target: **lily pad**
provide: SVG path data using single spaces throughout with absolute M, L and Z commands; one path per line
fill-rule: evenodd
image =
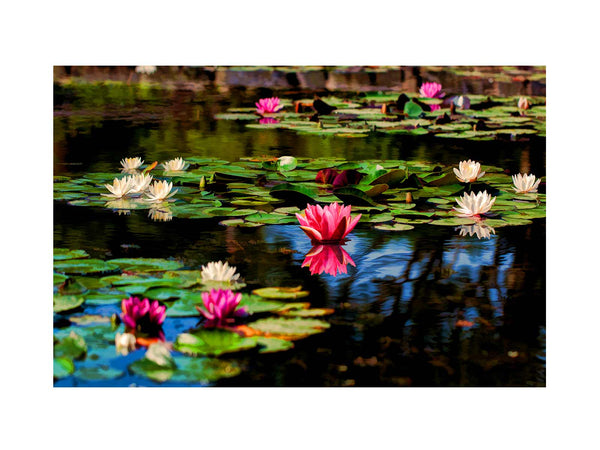
M 74 259 L 68 260 L 59 261 L 54 263 L 54 269 L 56 272 L 70 274 L 92 274 L 114 272 L 119 270 L 119 266 L 99 259 Z
M 82 258 L 88 258 L 90 255 L 86 251 L 82 250 L 73 250 L 58 248 L 54 248 L 54 261 L 61 260 L 66 260 Z
M 66 312 L 71 310 L 76 309 L 82 305 L 84 301 L 84 297 L 74 296 L 69 296 L 55 295 L 53 302 L 53 311 L 56 313 Z
M 214 329 L 201 329 L 193 333 L 183 333 L 178 336 L 174 345 L 174 349 L 183 353 L 194 356 L 218 356 L 227 353 L 231 353 L 246 350 L 255 347 L 257 343 L 256 339 L 242 337 L 236 333 L 226 330 L 216 328 Z
M 402 223 L 396 223 L 392 224 L 383 224 L 375 225 L 375 229 L 386 231 L 404 231 L 414 229 L 414 226 L 408 224 Z
M 247 325 L 252 329 L 256 330 L 269 337 L 277 337 L 287 339 L 297 339 L 322 332 L 330 327 L 329 323 L 318 319 L 292 318 L 279 317 L 262 319 Z
M 165 271 L 175 270 L 183 267 L 183 264 L 177 261 L 154 258 L 122 258 L 118 259 L 113 259 L 106 262 L 117 266 L 126 271 L 144 272 Z
M 53 375 L 55 379 L 59 379 L 64 378 L 74 373 L 75 368 L 72 359 L 66 358 L 58 357 L 60 358 L 54 358 L 53 363 Z
M 310 294 L 309 291 L 303 291 L 301 285 L 296 287 L 269 287 L 257 289 L 253 290 L 252 293 L 259 296 L 264 298 L 275 299 L 294 299 L 306 297 Z

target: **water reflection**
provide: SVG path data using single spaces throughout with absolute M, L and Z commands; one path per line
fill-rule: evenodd
M 326 273 L 335 277 L 338 274 L 347 274 L 347 265 L 350 264 L 356 268 L 356 265 L 348 253 L 343 249 L 342 245 L 337 245 L 328 244 L 324 245 L 315 245 L 306 255 L 301 267 L 308 267 L 312 275 Z
M 460 236 L 475 236 L 479 239 L 490 239 L 491 234 L 495 234 L 495 229 L 487 225 L 483 222 L 473 224 L 469 225 L 462 225 L 454 229 L 458 231 Z
M 279 120 L 271 117 L 264 117 L 259 120 L 259 124 L 276 124 L 280 122 Z
M 164 222 L 171 221 L 173 217 L 172 211 L 168 205 L 164 204 L 153 204 L 149 210 L 148 216 L 151 220 L 155 221 Z

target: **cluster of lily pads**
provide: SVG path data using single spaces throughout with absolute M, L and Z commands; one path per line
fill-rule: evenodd
M 373 133 L 423 135 L 430 135 L 438 137 L 477 140 L 510 139 L 527 139 L 531 136 L 545 136 L 545 97 L 493 97 L 477 95 L 446 94 L 439 83 L 429 82 L 421 85 L 418 95 L 409 93 L 371 93 L 351 99 L 343 99 L 332 96 L 324 98 L 306 99 L 292 101 L 275 97 L 259 99 L 255 108 L 231 108 L 225 113 L 215 115 L 216 119 L 248 121 L 247 128 L 280 128 L 308 134 L 334 135 L 342 137 L 360 137 Z
M 255 227 L 267 224 L 298 224 L 297 214 L 306 209 L 306 204 L 326 206 L 339 201 L 360 213 L 359 224 L 371 224 L 376 230 L 401 231 L 413 229 L 415 225 L 424 224 L 459 227 L 461 234 L 484 236 L 488 235 L 477 231 L 485 225 L 493 227 L 530 224 L 532 219 L 545 217 L 545 194 L 536 192 L 542 180 L 527 174 L 508 175 L 502 168 L 482 165 L 473 161 L 461 161 L 456 168 L 436 164 L 398 160 L 369 160 L 349 162 L 336 158 L 309 159 L 284 156 L 279 158 L 264 157 L 248 158 L 232 163 L 214 158 L 189 157 L 185 160 L 177 159 L 177 171 L 167 164 L 159 172 L 155 163 L 144 166 L 136 160 L 134 169 L 126 163 L 133 159 L 122 160 L 123 170 L 142 172 L 127 175 L 119 180 L 113 173 L 90 173 L 78 178 L 55 177 L 55 198 L 79 206 L 101 206 L 122 214 L 130 214 L 132 210 L 149 210 L 149 217 L 154 220 L 170 220 L 174 218 L 214 220 L 227 227 Z M 143 186 L 156 187 L 142 198 Z M 116 193 L 122 196 L 106 201 L 104 196 Z M 151 177 L 156 177 L 153 185 L 148 184 Z M 452 207 L 456 200 L 460 208 Z M 126 189 L 133 185 L 134 192 Z M 112 185 L 104 183 L 112 179 Z
M 208 383 L 239 374 L 242 369 L 238 362 L 218 357 L 237 353 L 242 356 L 255 351 L 262 353 L 284 351 L 294 347 L 294 341 L 329 329 L 329 323 L 315 317 L 331 314 L 334 310 L 310 308 L 310 303 L 295 301 L 310 294 L 299 286 L 290 288 L 272 287 L 255 289 L 251 292 L 240 292 L 246 287 L 235 267 L 218 260 L 202 266 L 200 270 L 185 268 L 180 261 L 144 258 L 102 260 L 92 258 L 85 251 L 56 248 L 54 252 L 54 302 L 55 322 L 61 325 L 55 329 L 54 350 L 54 379 L 72 376 L 84 380 L 110 379 L 123 376 L 124 372 L 106 364 L 106 360 L 126 357 L 137 350 L 146 349 L 128 367 L 131 372 L 155 381 L 195 382 Z M 187 330 L 178 334 L 173 342 L 168 342 L 163 331 L 164 323 L 171 319 L 187 319 L 196 319 Z M 114 311 L 108 317 L 105 311 Z

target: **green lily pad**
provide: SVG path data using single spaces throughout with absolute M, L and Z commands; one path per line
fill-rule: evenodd
M 283 339 L 260 336 L 258 336 L 254 339 L 256 339 L 257 343 L 261 346 L 259 353 L 273 353 L 281 351 L 285 351 L 290 349 L 294 347 L 293 342 Z
M 110 380 L 124 375 L 124 372 L 121 370 L 110 366 L 106 364 L 98 364 L 100 365 L 87 366 L 79 368 L 74 374 L 75 377 L 83 380 L 90 381 Z
M 175 364 L 175 368 L 163 367 L 148 359 L 143 358 L 131 364 L 129 368 L 132 372 L 140 376 L 146 377 L 154 381 L 163 382 L 168 380 L 185 383 L 195 383 L 208 384 L 219 380 L 219 379 L 232 377 L 241 373 L 241 369 L 236 362 L 222 360 L 214 358 L 195 358 L 178 356 L 173 358 Z
M 468 225 L 476 223 L 475 219 L 469 218 L 449 217 L 451 218 L 438 219 L 431 222 L 432 225 L 447 226 Z
M 165 271 L 175 270 L 183 267 L 183 264 L 177 261 L 153 258 L 122 258 L 118 259 L 113 259 L 106 262 L 117 266 L 126 271 L 144 272 Z
M 53 363 L 53 378 L 58 379 L 64 378 L 74 373 L 75 368 L 72 360 L 68 358 L 64 358 L 58 357 L 60 358 L 54 358 Z
M 74 259 L 72 260 L 67 260 L 59 261 L 54 263 L 54 269 L 56 272 L 70 274 L 92 274 L 114 272 L 119 270 L 118 266 L 102 260 L 96 259 Z
M 299 204 L 304 204 L 315 203 L 318 196 L 318 193 L 307 187 L 302 185 L 287 183 L 283 183 L 273 187 L 268 193 L 273 197 L 283 199 Z
M 249 222 L 254 222 L 264 224 L 278 224 L 293 223 L 297 223 L 296 217 L 286 216 L 287 215 L 268 213 L 263 212 L 259 212 L 245 217 L 245 220 Z
M 90 255 L 86 251 L 82 250 L 73 250 L 58 248 L 54 248 L 54 261 L 61 260 L 66 260 L 82 258 L 88 258 Z
M 291 317 L 316 317 L 328 315 L 333 314 L 336 310 L 329 308 L 312 308 L 308 309 L 298 308 L 292 309 L 286 309 L 278 313 L 282 316 Z
M 294 299 L 306 297 L 310 294 L 309 291 L 305 291 L 301 290 L 301 286 L 291 288 L 287 287 L 269 287 L 257 289 L 253 290 L 252 293 L 259 296 L 264 298 L 275 299 Z
M 330 327 L 329 323 L 318 319 L 292 318 L 278 317 L 272 318 L 261 319 L 247 325 L 252 329 L 256 330 L 271 337 L 284 336 L 290 339 L 297 339 L 322 332 Z
M 385 224 L 375 225 L 375 229 L 386 231 L 404 231 L 414 229 L 414 226 L 403 223 L 395 223 L 393 224 Z
M 59 313 L 72 310 L 77 308 L 82 305 L 84 301 L 84 297 L 73 296 L 69 296 L 55 295 L 53 302 L 53 310 L 55 313 Z
M 68 276 L 61 274 L 54 273 L 53 276 L 53 285 L 61 284 L 69 278 Z
M 256 339 L 242 337 L 236 333 L 221 329 L 216 328 L 214 329 L 201 329 L 193 333 L 183 333 L 178 336 L 174 345 L 174 349 L 183 353 L 193 356 L 218 356 L 227 353 L 231 353 L 246 350 L 255 347 L 257 343 Z
M 267 300 L 258 295 L 253 295 L 243 294 L 242 299 L 240 302 L 240 307 L 245 307 L 250 314 L 257 313 L 276 311 L 283 309 L 287 304 L 282 302 L 277 301 Z
M 72 331 L 69 336 L 59 340 L 54 346 L 54 357 L 59 358 L 67 358 L 71 360 L 76 359 L 82 359 L 87 352 L 87 346 L 84 338 Z
M 333 191 L 333 194 L 341 200 L 346 204 L 356 205 L 377 206 L 377 204 L 365 193 L 359 189 L 352 187 L 343 187 L 345 188 L 340 188 Z

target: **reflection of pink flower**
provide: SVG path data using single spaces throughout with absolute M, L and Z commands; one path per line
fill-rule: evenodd
M 279 120 L 276 119 L 271 117 L 264 117 L 259 120 L 259 124 L 274 124 L 279 123 Z
M 356 268 L 356 265 L 348 253 L 339 245 L 316 245 L 307 254 L 303 262 L 302 267 L 309 267 L 311 274 L 320 274 L 324 272 L 335 277 L 338 273 L 347 273 L 347 264 L 349 263 Z
M 202 292 L 202 297 L 204 308 L 196 305 L 196 309 L 207 319 L 207 326 L 220 326 L 234 322 L 235 317 L 245 316 L 247 312 L 245 307 L 239 308 L 238 307 L 242 297 L 241 293 L 234 294 L 231 290 L 215 289 L 211 289 L 211 292 Z
M 359 214 L 353 218 L 350 216 L 351 206 L 344 206 L 337 203 L 332 203 L 323 207 L 319 205 L 307 205 L 303 214 L 296 214 L 302 229 L 313 242 L 326 243 L 340 243 L 349 234 L 359 221 L 361 214 Z
M 442 85 L 435 82 L 426 82 L 421 85 L 419 92 L 422 97 L 431 98 L 440 98 L 444 95 L 441 93 Z
M 430 111 L 435 111 L 440 109 L 442 107 L 438 104 L 430 104 L 429 107 L 430 107 Z
M 129 297 L 131 298 L 122 300 L 122 311 L 121 318 L 124 324 L 131 329 L 137 329 L 146 330 L 150 328 L 155 328 L 161 325 L 165 319 L 166 315 L 166 307 L 162 305 L 157 301 L 150 302 L 147 298 L 141 300 L 136 297 Z
M 280 104 L 280 99 L 277 97 L 270 98 L 265 98 L 261 99 L 256 103 L 257 111 L 261 115 L 265 113 L 274 113 L 283 108 Z

